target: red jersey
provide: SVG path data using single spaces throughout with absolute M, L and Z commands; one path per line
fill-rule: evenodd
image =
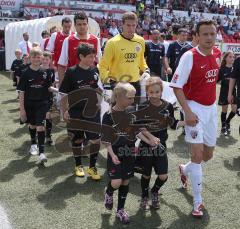
M 71 67 L 77 64 L 78 64 L 79 61 L 77 55 L 77 49 L 79 45 L 80 44 L 85 43 L 92 44 L 96 50 L 97 54 L 98 52 L 98 39 L 95 35 L 89 34 L 89 38 L 87 39 L 79 39 L 76 37 L 77 36 L 73 34 L 69 36 L 68 41 L 68 67 Z
M 70 35 L 66 35 L 61 32 L 57 32 L 57 33 L 54 45 L 54 55 L 53 59 L 54 57 L 53 61 L 54 59 L 54 64 L 57 65 L 61 52 L 62 46 L 64 39 L 68 37 Z
M 171 87 L 182 88 L 185 96 L 187 100 L 192 100 L 200 104 L 208 106 L 214 104 L 216 100 L 216 85 L 218 77 L 220 62 L 221 54 L 220 50 L 214 47 L 212 51 L 212 54 L 207 56 L 201 53 L 197 46 L 187 52 L 183 55 L 180 61 L 177 69 L 174 75 L 170 85 Z

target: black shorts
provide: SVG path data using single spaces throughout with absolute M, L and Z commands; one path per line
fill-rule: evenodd
M 53 98 L 50 98 L 48 102 L 48 112 L 51 112 L 52 110 L 53 102 Z
M 108 155 L 107 162 L 107 169 L 108 175 L 111 180 L 118 179 L 127 180 L 134 176 L 134 157 L 132 156 L 123 157 L 119 157 L 119 159 L 121 162 L 121 163 L 117 165 L 112 162 L 112 159 L 110 155 Z
M 78 119 L 87 121 L 98 124 L 97 125 L 97 130 L 96 132 L 92 132 L 81 130 L 72 129 L 68 129 L 68 132 L 73 135 L 74 140 L 81 139 L 91 140 L 95 140 L 100 138 L 101 126 L 101 120 L 100 111 L 98 112 L 97 113 L 94 117 L 88 118 L 82 116 L 82 112 L 78 111 L 69 111 L 70 118 L 74 119 Z
M 49 108 L 49 104 L 48 101 L 25 101 L 25 109 L 27 117 L 27 121 L 25 121 L 29 124 L 39 126 L 44 126 L 44 121 L 46 118 L 46 113 L 47 113 Z
M 147 176 L 151 176 L 152 170 L 152 168 L 154 168 L 156 175 L 160 175 L 167 174 L 168 172 L 168 159 L 167 155 L 166 150 L 163 150 L 159 147 L 153 149 L 146 144 L 141 144 L 139 150 L 139 155 L 136 160 L 135 166 L 140 168 L 142 169 L 141 172 L 142 174 Z
M 221 85 L 220 93 L 219 96 L 218 105 L 226 105 L 230 104 L 228 102 L 228 85 Z M 234 88 L 233 95 L 234 99 L 233 104 L 237 104 L 236 94 L 236 90 Z

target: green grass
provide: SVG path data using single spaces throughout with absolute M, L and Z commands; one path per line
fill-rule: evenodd
M 4 76 L 0 75 L 0 181 L 0 203 L 5 209 L 14 228 L 28 229 L 39 228 L 53 229 L 78 228 L 122 228 L 123 226 L 115 220 L 115 214 L 107 211 L 103 208 L 103 191 L 107 182 L 106 169 L 106 151 L 102 152 L 98 161 L 98 167 L 103 179 L 99 182 L 94 182 L 88 178 L 77 178 L 73 176 L 74 161 L 68 148 L 66 147 L 65 153 L 61 153 L 53 147 L 47 147 L 47 155 L 49 160 L 45 168 L 37 164 L 37 157 L 30 157 L 28 153 L 29 139 L 27 128 L 19 124 L 17 96 L 12 87 L 11 81 Z M 203 194 L 206 211 L 202 220 L 191 218 L 192 202 L 191 190 L 184 192 L 179 189 L 178 164 L 189 160 L 189 151 L 180 132 L 169 131 L 168 151 L 169 161 L 169 180 L 162 189 L 161 204 L 160 210 L 150 212 L 145 214 L 139 210 L 140 182 L 138 175 L 131 180 L 130 187 L 130 193 L 125 204 L 131 218 L 131 224 L 123 228 L 177 228 L 181 229 L 190 228 L 239 228 L 240 222 L 240 157 L 238 127 L 240 118 L 236 117 L 233 121 L 232 127 L 233 131 L 229 138 L 219 137 L 214 157 L 204 168 L 204 177 Z M 65 130 L 59 126 L 54 126 L 54 140 L 61 138 L 64 139 Z M 58 144 L 58 149 L 66 146 Z M 85 165 L 89 164 L 87 159 L 85 159 Z M 151 185 L 155 182 L 152 178 Z

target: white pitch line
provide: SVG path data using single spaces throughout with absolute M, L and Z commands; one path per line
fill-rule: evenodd
M 0 205 L 0 229 L 12 229 L 12 227 L 8 219 L 8 217 L 3 207 Z

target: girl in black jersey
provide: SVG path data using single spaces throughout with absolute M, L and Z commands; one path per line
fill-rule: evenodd
M 221 86 L 218 104 L 222 106 L 221 121 L 222 125 L 221 132 L 222 134 L 226 135 L 230 134 L 230 125 L 231 119 L 235 116 L 236 112 L 236 91 L 234 88 L 233 94 L 234 98 L 234 102 L 231 106 L 231 111 L 227 118 L 228 104 L 228 95 L 229 81 L 234 71 L 233 67 L 234 59 L 235 59 L 234 54 L 232 51 L 228 51 L 230 52 L 226 52 L 223 58 L 220 69 L 219 74 L 219 79 L 217 80 L 221 81 Z
M 108 210 L 112 210 L 113 206 L 113 194 L 118 188 L 118 204 L 117 209 L 116 216 L 123 224 L 129 223 L 129 218 L 127 213 L 124 208 L 126 198 L 128 193 L 129 187 L 129 180 L 134 174 L 134 158 L 136 135 L 137 129 L 135 132 L 132 127 L 135 119 L 134 115 L 126 111 L 127 107 L 133 104 L 136 91 L 136 89 L 129 83 L 118 82 L 113 90 L 112 101 L 114 105 L 111 109 L 111 111 L 107 112 L 103 115 L 102 128 L 102 132 L 101 141 L 106 145 L 108 153 L 107 164 L 107 170 L 110 181 L 105 192 L 105 206 Z M 138 136 L 140 139 L 144 139 L 140 133 Z

